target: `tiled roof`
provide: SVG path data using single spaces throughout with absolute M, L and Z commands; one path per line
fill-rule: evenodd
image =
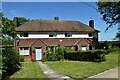
M 64 38 L 60 39 L 54 38 L 55 39 L 51 38 L 48 39 L 46 38 L 42 39 L 21 39 L 19 42 L 19 46 L 22 47 L 28 47 L 32 46 L 36 47 L 49 46 L 57 46 L 59 44 L 65 46 L 71 46 L 76 45 L 83 39 L 73 38 Z M 90 42 L 89 41 L 89 43 L 90 43 Z
M 56 20 L 33 20 L 29 21 L 26 23 L 16 28 L 15 30 L 19 32 L 22 31 L 26 31 L 24 32 L 29 31 L 35 32 L 33 31 L 37 32 L 35 31 L 61 31 L 59 32 L 63 31 L 61 32 L 68 31 L 79 32 L 77 31 L 82 32 L 91 32 L 98 31 L 99 33 L 99 31 L 89 26 L 78 21 L 70 21 Z

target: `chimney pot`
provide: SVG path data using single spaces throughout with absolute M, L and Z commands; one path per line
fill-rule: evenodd
M 59 17 L 54 17 L 54 20 L 59 20 Z
M 14 26 L 17 27 L 18 27 L 18 18 L 16 17 L 14 17 L 13 22 L 14 22 Z
M 89 22 L 89 26 L 93 28 L 94 28 L 94 20 L 90 20 Z

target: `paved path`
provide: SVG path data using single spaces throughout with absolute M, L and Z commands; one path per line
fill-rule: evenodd
M 118 76 L 118 71 L 120 71 L 120 67 L 118 68 L 118 67 L 111 69 L 101 73 L 100 73 L 94 76 L 90 77 L 87 79 L 86 80 L 92 80 L 93 77 L 94 79 L 100 78 L 106 80 L 108 77 L 109 79 L 118 80 L 118 78 L 120 78 L 120 76 Z M 120 79 L 119 80 L 120 80 Z
M 62 75 L 56 71 L 52 69 L 48 66 L 45 64 L 41 62 L 38 62 L 40 66 L 44 73 L 45 74 L 49 77 L 47 78 L 50 78 L 52 80 L 74 80 L 70 78 L 70 77 Z

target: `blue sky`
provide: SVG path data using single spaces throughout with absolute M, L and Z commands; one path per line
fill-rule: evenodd
M 53 20 L 54 17 L 57 16 L 61 19 L 59 20 L 72 20 L 79 21 L 83 23 L 88 25 L 89 23 L 90 18 L 91 16 L 93 20 L 94 18 L 95 24 L 95 28 L 99 30 L 100 31 L 102 31 L 99 34 L 99 41 L 112 40 L 114 38 L 117 31 L 117 27 L 111 28 L 106 32 L 104 32 L 106 27 L 109 25 L 106 25 L 104 21 L 101 20 L 102 15 L 98 13 L 94 8 L 98 8 L 97 7 L 95 3 L 96 2 L 88 2 L 86 3 L 94 7 L 93 9 L 92 7 L 91 7 L 82 2 L 3 2 L 2 5 L 2 12 L 4 13 L 4 17 L 6 17 L 12 20 L 15 17 L 24 17 L 28 19 L 38 19 Z

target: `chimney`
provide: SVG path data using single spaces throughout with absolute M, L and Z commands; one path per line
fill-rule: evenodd
M 94 20 L 90 20 L 89 22 L 89 26 L 93 28 L 94 28 Z
M 18 18 L 16 17 L 14 17 L 13 22 L 14 22 L 14 26 L 17 27 L 18 27 Z
M 54 20 L 59 20 L 59 17 L 54 17 Z

